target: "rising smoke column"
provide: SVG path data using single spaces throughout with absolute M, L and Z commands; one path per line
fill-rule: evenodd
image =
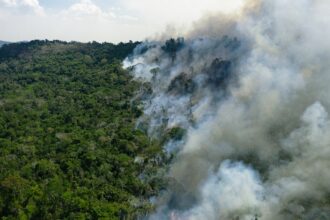
M 264 219 L 268 220 L 297 219 L 330 219 L 330 122 L 328 114 L 330 110 L 330 58 L 330 15 L 330 2 L 326 0 L 264 0 L 255 4 L 239 16 L 230 18 L 219 15 L 213 15 L 201 20 L 185 38 L 164 42 L 159 41 L 147 42 L 136 49 L 135 54 L 124 62 L 126 66 L 131 66 L 136 79 L 150 84 L 150 92 L 145 96 L 144 115 L 139 122 L 148 124 L 148 133 L 153 136 L 161 135 L 162 131 L 176 127 L 187 129 L 185 137 L 179 141 L 170 141 L 163 147 L 170 152 L 175 148 L 176 155 L 167 176 L 173 180 L 166 194 L 159 199 L 157 212 L 151 215 L 149 219 Z

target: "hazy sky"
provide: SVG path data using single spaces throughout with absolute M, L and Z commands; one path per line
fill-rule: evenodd
M 187 27 L 204 14 L 220 11 L 224 13 L 231 13 L 239 8 L 243 0 L 0 0 L 0 40 L 15 41 L 38 39 L 52 39 L 86 41 L 108 41 L 115 42 L 133 40 L 142 40 L 148 37 L 156 35 L 165 31 L 167 26 L 175 26 L 180 28 Z

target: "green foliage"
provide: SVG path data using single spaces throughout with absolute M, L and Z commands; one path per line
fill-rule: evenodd
M 122 68 L 120 60 L 127 56 L 138 43 L 117 44 L 119 45 L 92 43 L 85 44 L 54 41 L 34 41 L 27 43 L 4 45 L 0 50 L 0 216 L 4 219 L 132 219 L 151 210 L 152 206 L 149 202 L 149 198 L 157 193 L 161 183 L 152 177 L 161 163 L 163 155 L 159 143 L 152 141 L 141 131 L 135 129 L 136 118 L 140 116 L 139 104 L 131 101 L 140 85 Z M 181 131 L 175 131 L 173 136 L 180 135 Z M 141 178 L 142 174 L 149 177 Z
M 182 140 L 186 133 L 186 130 L 180 127 L 174 127 L 170 129 L 169 129 L 164 136 L 164 137 L 166 141 L 169 140 L 176 140 L 174 141 Z

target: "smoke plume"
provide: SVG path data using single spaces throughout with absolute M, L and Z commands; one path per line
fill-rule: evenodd
M 165 42 L 158 40 L 143 43 L 135 51 L 134 55 L 125 60 L 125 66 L 130 67 L 136 79 L 145 83 L 144 91 L 140 94 L 144 101 L 144 115 L 140 119 L 138 126 L 147 126 L 148 133 L 152 136 L 157 137 L 174 128 L 180 128 L 186 131 L 183 137 L 170 140 L 165 144 L 164 149 L 175 156 L 167 175 L 172 180 L 166 192 L 162 193 L 157 203 L 158 210 L 148 218 L 153 219 L 254 219 L 274 220 L 293 219 L 330 219 L 330 122 L 328 114 L 330 110 L 330 58 L 330 2 L 326 0 L 264 0 L 247 2 L 248 7 L 235 16 L 210 15 L 195 24 L 193 30 L 183 38 L 169 40 Z

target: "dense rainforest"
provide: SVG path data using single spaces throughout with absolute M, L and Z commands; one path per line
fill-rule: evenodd
M 45 40 L 3 45 L 0 50 L 0 219 L 133 219 L 143 215 L 154 208 L 149 199 L 156 194 L 162 183 L 155 174 L 162 161 L 163 154 L 159 143 L 148 138 L 144 131 L 136 129 L 136 120 L 142 113 L 139 107 L 139 101 L 134 98 L 141 85 L 132 79 L 131 75 L 121 67 L 121 60 L 131 53 L 138 43 L 129 42 L 116 45 L 108 43 L 87 43 L 52 41 Z

